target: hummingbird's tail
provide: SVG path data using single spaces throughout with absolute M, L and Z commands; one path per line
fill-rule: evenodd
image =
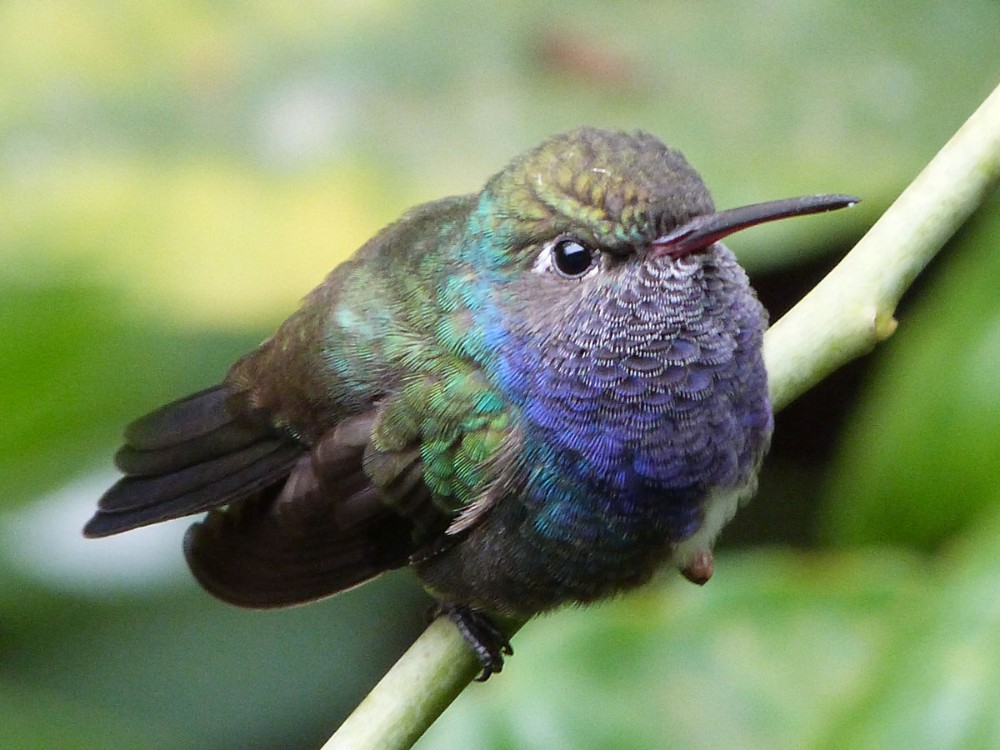
M 323 436 L 297 462 L 279 491 L 265 490 L 242 501 L 210 512 L 203 522 L 191 526 L 185 539 L 185 554 L 192 572 L 204 588 L 225 601 L 250 608 L 268 608 L 286 606 L 318 599 L 358 585 L 388 569 L 405 565 L 414 550 L 414 523 L 385 501 L 390 497 L 406 497 L 410 504 L 430 504 L 428 488 L 420 479 L 420 451 L 415 449 L 386 458 L 397 480 L 376 488 L 366 470 L 365 458 L 375 417 L 374 410 L 345 418 Z M 370 456 L 369 467 L 380 460 Z
M 280 491 L 264 491 L 235 504 L 211 511 L 204 520 L 189 528 L 183 547 L 189 566 L 200 584 L 218 598 L 248 608 L 274 608 L 302 603 L 329 596 L 365 582 L 388 569 L 405 565 L 413 551 L 413 524 L 385 504 L 382 492 L 374 487 L 362 469 L 362 456 L 368 435 L 356 444 L 342 443 L 332 449 L 344 457 L 335 467 L 322 463 L 325 441 L 299 460 Z M 325 442 L 333 442 L 338 436 L 331 433 Z

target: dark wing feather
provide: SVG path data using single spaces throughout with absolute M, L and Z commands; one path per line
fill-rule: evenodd
M 244 414 L 235 413 L 229 406 L 229 391 L 222 385 L 165 406 L 133 423 L 126 431 L 126 444 L 116 456 L 116 463 L 125 474 L 99 501 L 97 512 L 83 530 L 90 537 L 106 536 L 153 523 L 198 512 L 243 498 L 282 481 L 307 448 Z
M 224 509 L 212 511 L 203 523 L 191 527 L 185 540 L 185 555 L 195 576 L 204 587 L 219 598 L 242 606 L 260 608 L 287 606 L 327 596 L 359 584 L 388 569 L 406 565 L 422 536 L 443 530 L 447 520 L 440 513 L 428 511 L 431 497 L 422 480 L 414 481 L 413 476 L 422 475 L 419 450 L 380 455 L 389 466 L 393 479 L 385 490 L 373 484 L 364 457 L 371 454 L 371 432 L 375 411 L 345 419 L 320 439 L 306 457 L 301 458 L 278 493 L 262 493 Z M 398 498 L 406 509 L 392 504 Z

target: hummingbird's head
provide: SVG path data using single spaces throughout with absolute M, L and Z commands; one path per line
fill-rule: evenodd
M 701 178 L 678 151 L 669 148 L 649 133 L 582 128 L 553 136 L 517 158 L 487 183 L 473 219 L 479 232 L 495 239 L 490 265 L 549 273 L 568 280 L 587 278 L 609 269 L 668 256 L 674 260 L 711 249 L 719 239 L 741 229 L 771 220 L 843 207 L 858 200 L 848 196 L 811 196 L 716 212 L 711 195 Z
M 462 253 L 467 269 L 449 280 L 455 300 L 448 305 L 456 310 L 464 307 L 481 332 L 473 347 L 482 358 L 501 357 L 505 380 L 537 386 L 551 376 L 553 392 L 575 381 L 581 394 L 601 372 L 609 385 L 632 384 L 625 396 L 658 398 L 653 391 L 687 388 L 694 394 L 715 379 L 701 377 L 693 366 L 703 361 L 714 367 L 734 363 L 740 357 L 757 357 L 766 317 L 737 261 L 719 240 L 745 227 L 780 218 L 840 208 L 857 201 L 849 196 L 809 196 L 717 212 L 704 182 L 682 155 L 648 134 L 583 128 L 551 137 L 513 161 L 487 183 L 470 215 Z
M 508 261 L 533 264 L 540 244 L 563 242 L 554 259 L 567 257 L 566 270 L 582 265 L 581 251 L 574 252 L 568 243 L 575 243 L 593 254 L 604 252 L 620 258 L 646 248 L 656 238 L 694 217 L 714 212 L 713 200 L 702 180 L 678 151 L 670 149 L 651 134 L 583 128 L 553 136 L 511 162 L 487 184 L 481 207 L 505 228 L 510 241 L 506 251 Z

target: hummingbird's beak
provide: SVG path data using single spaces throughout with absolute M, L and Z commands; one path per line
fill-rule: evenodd
M 650 257 L 669 255 L 674 259 L 683 257 L 708 247 L 716 242 L 733 233 L 752 226 L 780 219 L 829 211 L 852 206 L 861 200 L 856 197 L 845 195 L 813 195 L 749 205 L 715 213 L 697 216 L 668 233 L 654 240 L 651 244 Z

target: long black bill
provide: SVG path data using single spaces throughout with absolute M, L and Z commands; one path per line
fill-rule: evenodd
M 731 234 L 749 227 L 780 219 L 830 211 L 852 206 L 861 201 L 858 197 L 834 194 L 805 196 L 750 205 L 696 217 L 651 242 L 651 257 L 669 256 L 679 258 L 705 248 Z

